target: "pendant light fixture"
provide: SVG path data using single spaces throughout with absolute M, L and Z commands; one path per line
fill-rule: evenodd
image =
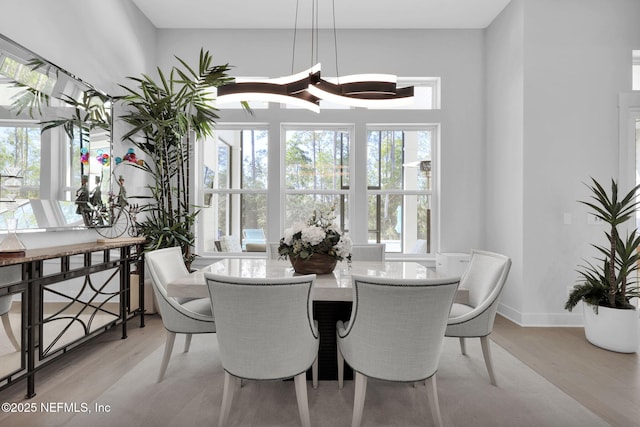
M 411 103 L 414 95 L 414 86 L 398 88 L 396 75 L 382 74 L 363 74 L 338 77 L 334 79 L 324 79 L 321 74 L 321 64 L 317 62 L 318 22 L 318 0 L 312 0 L 312 47 L 311 57 L 313 66 L 302 72 L 284 77 L 262 80 L 237 79 L 232 83 L 218 87 L 216 100 L 218 104 L 243 101 L 253 101 L 276 102 L 299 106 L 315 112 L 320 112 L 320 99 L 352 107 L 371 108 L 390 108 Z M 336 62 L 336 75 L 338 75 L 338 60 L 335 18 L 335 0 L 333 0 L 333 25 Z M 294 34 L 292 69 L 295 62 L 295 48 L 299 0 L 296 0 L 296 20 Z

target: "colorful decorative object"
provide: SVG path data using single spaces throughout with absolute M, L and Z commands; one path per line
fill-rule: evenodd
M 96 161 L 102 165 L 103 166 L 109 166 L 110 162 L 110 157 L 108 153 L 104 153 L 101 149 L 97 151 Z
M 126 153 L 123 157 L 119 157 L 119 156 L 114 158 L 115 164 L 118 165 L 125 161 L 132 163 L 134 163 L 140 166 L 144 165 L 144 161 L 142 159 L 138 159 L 135 152 L 134 148 L 129 148 Z
M 84 165 L 88 165 L 89 163 L 89 151 L 86 147 L 82 147 L 80 151 L 81 155 L 81 163 Z
M 133 163 L 137 163 L 137 158 L 135 152 L 133 148 L 129 148 L 127 152 L 123 158 L 123 160 L 125 160 Z

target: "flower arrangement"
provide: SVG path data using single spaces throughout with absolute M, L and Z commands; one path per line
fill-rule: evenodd
M 315 254 L 323 254 L 331 257 L 338 261 L 346 260 L 351 261 L 351 239 L 341 234 L 335 223 L 335 206 L 326 211 L 320 210 L 315 210 L 312 216 L 305 222 L 300 222 L 293 224 L 293 226 L 285 230 L 284 237 L 281 238 L 278 250 L 280 257 L 284 259 L 288 258 L 296 258 L 307 260 Z

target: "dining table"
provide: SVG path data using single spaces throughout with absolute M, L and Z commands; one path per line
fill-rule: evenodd
M 313 315 L 318 324 L 320 339 L 318 359 L 320 380 L 337 380 L 336 337 L 336 321 L 350 319 L 353 298 L 352 275 L 361 275 L 394 279 L 410 279 L 441 278 L 445 275 L 417 262 L 407 261 L 339 261 L 332 273 L 317 275 L 311 293 L 313 304 Z M 290 277 L 297 275 L 289 261 L 280 259 L 248 258 L 226 258 L 215 262 L 167 284 L 167 296 L 174 297 L 209 298 L 205 276 L 207 272 L 232 277 L 255 278 L 271 278 Z M 455 302 L 465 302 L 469 293 L 463 289 L 458 289 Z M 352 372 L 345 365 L 345 379 L 352 379 Z

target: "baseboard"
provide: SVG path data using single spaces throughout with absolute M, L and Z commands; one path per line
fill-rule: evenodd
M 554 313 L 523 313 L 512 308 L 504 304 L 500 304 L 498 308 L 498 313 L 518 325 L 524 327 L 583 327 L 583 322 L 582 314 L 578 312 Z

